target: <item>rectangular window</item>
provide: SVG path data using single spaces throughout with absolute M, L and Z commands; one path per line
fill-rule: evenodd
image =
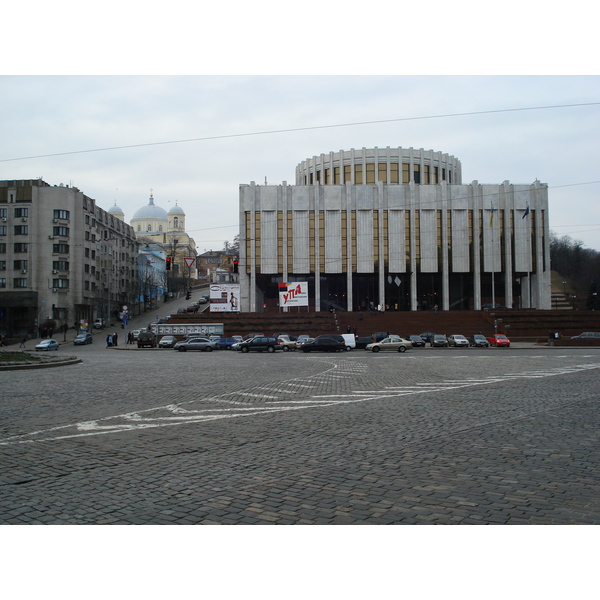
M 402 167 L 402 183 L 407 185 L 410 181 L 410 165 L 408 164 L 403 164 Z
M 15 208 L 14 211 L 14 217 L 22 218 L 26 218 L 29 216 L 28 213 L 28 208 Z
M 59 288 L 68 288 L 69 286 L 69 280 L 67 279 L 53 279 L 53 282 L 52 287 Z
M 371 185 L 375 184 L 375 164 L 371 163 L 366 165 L 366 183 Z
M 340 167 L 334 167 L 334 178 L 333 183 L 336 184 L 340 184 L 341 180 L 340 179 Z
M 430 166 L 428 165 L 424 165 L 424 184 L 430 184 Z
M 27 278 L 14 278 L 13 281 L 13 287 L 16 288 L 26 288 L 28 284 L 27 283 Z
M 27 253 L 28 251 L 28 244 L 26 243 L 14 243 L 13 249 L 14 253 Z
M 2 225 L 4 226 L 0 226 L 0 235 L 7 235 L 7 226 L 6 226 Z
M 53 235 L 58 236 L 64 237 L 68 237 L 69 235 L 69 228 L 67 227 L 60 226 L 57 226 L 53 227 Z
M 70 253 L 69 252 L 69 245 L 67 244 L 60 243 L 58 244 L 53 244 L 53 253 L 66 254 Z
M 387 183 L 387 166 L 388 165 L 379 163 L 378 166 L 378 181 L 380 181 L 385 184 Z
M 351 167 L 350 165 L 346 165 L 345 167 L 344 165 L 344 183 L 349 182 L 351 182 Z
M 6 254 L 6 243 L 0 243 L 0 253 L 4 254 L 5 252 Z
M 434 178 L 433 182 L 434 184 L 438 184 L 439 182 L 439 168 L 438 166 L 434 166 Z
M 14 234 L 17 235 L 28 235 L 28 226 L 26 225 L 17 225 L 19 226 L 14 226 Z
M 326 168 L 325 171 L 325 184 L 327 185 L 331 184 L 331 170 L 330 168 Z
M 359 164 L 354 166 L 354 183 L 357 184 L 362 184 L 363 182 L 363 169 L 362 164 Z
M 28 267 L 28 261 L 26 260 L 14 260 L 13 263 L 13 269 L 16 270 L 22 270 L 26 271 Z
M 416 184 L 420 184 L 421 180 L 420 179 L 420 165 L 413 165 L 414 183 Z
M 0 271 L 5 271 L 6 269 L 6 261 L 0 261 Z
M 69 211 L 65 210 L 56 210 L 56 208 L 53 212 L 53 217 L 54 219 L 58 219 L 69 220 L 70 216 L 70 215 Z
M 394 184 L 398 184 L 399 182 L 399 167 L 398 163 L 391 163 L 390 166 L 390 183 Z
M 0 288 L 6 288 L 6 278 L 0 278 Z
M 53 261 L 52 265 L 52 269 L 54 270 L 61 271 L 68 271 L 69 269 L 69 262 L 67 261 L 63 261 L 59 260 L 57 261 Z
M 0 218 L 7 218 L 8 214 L 7 208 L 0 208 Z

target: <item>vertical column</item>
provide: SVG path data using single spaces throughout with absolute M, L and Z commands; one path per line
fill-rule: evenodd
M 448 186 L 446 184 L 439 186 L 435 186 L 437 197 L 437 190 L 441 190 L 441 235 L 442 237 L 441 242 L 442 250 L 441 254 L 442 262 L 442 310 L 446 311 L 450 310 L 449 274 L 448 241 L 448 203 L 447 199 L 448 195 Z

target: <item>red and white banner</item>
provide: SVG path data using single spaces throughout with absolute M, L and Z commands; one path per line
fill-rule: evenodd
M 279 304 L 281 308 L 292 306 L 309 306 L 308 297 L 308 282 L 294 282 L 292 283 L 279 283 Z

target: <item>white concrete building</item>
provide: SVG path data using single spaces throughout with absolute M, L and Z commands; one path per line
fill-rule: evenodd
M 479 310 L 487 304 L 515 307 L 550 309 L 549 219 L 547 185 L 536 181 L 531 184 L 497 184 L 463 183 L 460 160 L 440 152 L 390 147 L 333 152 L 307 159 L 296 167 L 296 185 L 240 185 L 240 274 L 242 311 L 255 311 L 276 305 L 278 282 L 308 281 L 312 309 L 321 310 L 333 307 L 343 310 L 381 306 L 391 310 L 416 310 L 437 307 L 441 310 Z

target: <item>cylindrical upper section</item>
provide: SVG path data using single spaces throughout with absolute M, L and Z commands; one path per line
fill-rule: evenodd
M 348 183 L 373 185 L 380 181 L 385 184 L 437 184 L 445 181 L 449 184 L 462 184 L 461 162 L 454 157 L 438 151 L 398 147 L 376 148 L 358 150 L 353 149 L 325 154 L 306 159 L 296 167 L 296 185 L 318 184 L 323 185 L 336 185 Z

